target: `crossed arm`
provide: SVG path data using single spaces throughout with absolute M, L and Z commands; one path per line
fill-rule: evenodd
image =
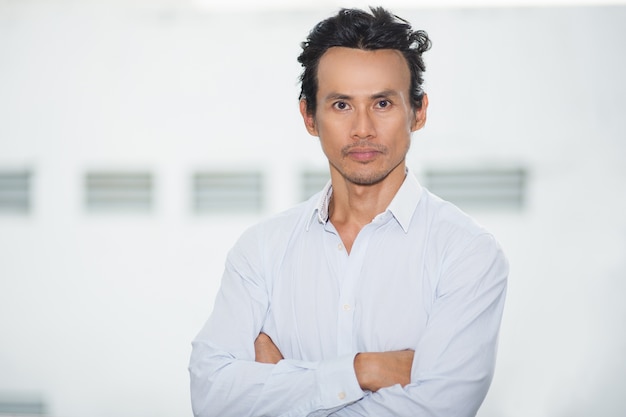
M 411 372 L 411 368 L 414 356 L 414 351 L 410 350 L 403 350 L 399 351 L 379 352 L 371 352 L 359 353 L 355 356 L 354 363 L 355 372 L 361 389 L 375 392 L 380 389 L 398 384 L 404 387 L 410 383 Z M 255 361 L 260 363 L 277 364 L 280 360 L 284 359 L 280 351 L 267 334 L 261 333 L 256 339 L 254 344 L 255 350 Z
M 229 269 L 216 301 L 214 312 L 194 341 L 190 365 L 192 403 L 195 416 L 247 416 L 270 415 L 287 417 L 316 416 L 358 417 L 387 415 L 404 416 L 474 416 L 487 391 L 493 372 L 496 344 L 506 286 L 507 263 L 488 242 L 478 242 L 464 251 L 458 262 L 448 263 L 446 275 L 439 279 L 438 294 L 430 311 L 428 324 L 421 332 L 419 343 L 411 350 L 349 354 L 313 361 L 283 357 L 280 350 L 265 333 L 260 333 L 269 307 L 265 288 L 237 269 Z M 482 262 L 469 262 L 478 257 Z

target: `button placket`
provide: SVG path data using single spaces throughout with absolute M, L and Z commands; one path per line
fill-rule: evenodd
M 356 300 L 356 290 L 363 265 L 371 233 L 375 228 L 370 225 L 366 225 L 360 232 L 355 240 L 350 253 L 347 259 L 345 274 L 341 283 L 338 304 L 338 325 L 337 330 L 338 354 L 342 355 L 352 353 L 354 349 L 353 344 L 354 323 L 355 311 L 357 307 Z

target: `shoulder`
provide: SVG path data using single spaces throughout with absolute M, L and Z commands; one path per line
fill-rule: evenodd
M 271 248 L 275 251 L 287 243 L 292 235 L 306 229 L 308 223 L 316 220 L 312 219 L 315 214 L 315 205 L 316 201 L 315 196 L 308 200 L 283 211 L 265 218 L 247 228 L 242 234 L 237 241 L 234 249 L 242 249 L 248 251 L 262 250 L 264 248 Z
M 500 286 L 505 286 L 509 269 L 508 261 L 500 244 L 491 232 L 466 213 L 450 202 L 446 201 L 427 191 L 424 195 L 423 202 L 428 224 L 427 226 L 428 234 L 426 245 L 426 259 L 433 270 L 438 272 L 435 276 L 439 283 L 439 292 L 462 285 L 475 285 L 486 282 L 496 283 Z
M 489 232 L 472 217 L 451 202 L 444 200 L 431 192 L 424 187 L 418 210 L 418 218 L 421 217 L 428 222 L 431 228 L 435 227 L 438 232 L 448 231 L 451 233 L 456 233 L 469 237 Z
M 426 233 L 432 249 L 436 249 L 440 254 L 444 253 L 450 255 L 459 254 L 469 249 L 489 251 L 493 253 L 497 253 L 502 257 L 502 250 L 494 235 L 472 217 L 451 202 L 442 199 L 425 188 L 419 206 L 417 219 L 421 216 L 422 228 Z

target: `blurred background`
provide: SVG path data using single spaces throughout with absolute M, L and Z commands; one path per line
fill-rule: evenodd
M 328 178 L 326 163 L 316 139 L 305 132 L 297 108 L 300 43 L 314 24 L 344 6 L 367 6 L 366 2 L 306 1 L 227 2 L 179 0 L 0 0 L 0 415 L 43 415 L 53 417 L 166 417 L 191 415 L 187 366 L 192 340 L 210 313 L 227 252 L 244 228 L 315 193 Z M 428 125 L 415 135 L 407 163 L 427 187 L 462 207 L 497 236 L 510 258 L 511 272 L 496 375 L 479 417 L 623 417 L 626 413 L 626 185 L 626 3 L 552 2 L 384 1 L 380 3 L 429 33 L 434 45 L 426 55 L 426 87 L 430 100 Z

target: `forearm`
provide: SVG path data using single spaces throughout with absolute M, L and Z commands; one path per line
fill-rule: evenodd
M 190 365 L 192 402 L 194 416 L 210 417 L 215 416 L 226 417 L 230 416 L 237 417 L 252 415 L 281 416 L 304 416 L 318 410 L 320 416 L 330 414 L 349 403 L 357 400 L 363 396 L 363 392 L 358 386 L 352 370 L 353 357 L 345 357 L 319 362 L 308 362 L 292 360 L 282 360 L 276 364 L 258 363 L 251 359 L 238 359 L 203 342 L 195 341 L 193 347 L 192 357 Z
M 411 377 L 411 369 L 415 351 L 409 350 L 401 351 L 377 352 L 366 352 L 357 354 L 354 361 L 355 374 L 362 389 L 375 392 L 380 389 L 392 386 L 397 384 L 404 386 L 410 383 Z
M 354 360 L 354 367 L 355 375 L 361 389 L 374 392 L 380 389 L 398 384 L 402 386 L 409 384 L 411 376 L 411 370 L 414 353 L 411 349 L 402 351 L 378 352 L 362 352 L 355 355 Z M 271 364 L 276 364 L 285 358 L 268 334 L 261 332 L 254 342 L 255 354 L 255 361 L 260 363 Z
M 403 387 L 399 384 L 366 394 L 362 399 L 339 410 L 331 416 L 336 417 L 376 417 L 383 416 L 406 417 L 474 417 L 484 398 L 492 376 L 488 375 L 471 381 L 436 379 L 425 378 L 411 383 Z
M 362 399 L 339 410 L 331 416 L 342 417 L 374 417 L 392 415 L 396 417 L 474 417 L 488 390 L 493 374 L 493 363 L 495 344 L 480 346 L 461 363 L 450 360 L 447 366 L 442 366 L 437 369 L 414 369 L 411 378 L 411 382 L 406 384 L 400 382 L 380 388 L 366 394 Z M 380 373 L 375 380 L 380 383 L 382 377 Z

